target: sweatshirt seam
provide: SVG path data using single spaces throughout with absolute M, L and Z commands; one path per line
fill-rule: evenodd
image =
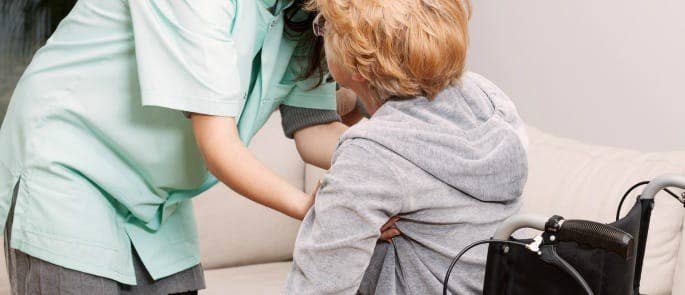
M 401 197 L 402 197 L 401 207 L 398 213 L 404 212 L 407 206 L 407 202 L 411 201 L 406 186 L 405 182 L 403 181 L 402 174 L 397 171 L 399 168 L 394 161 L 378 161 L 383 164 L 381 164 L 389 169 L 393 175 L 394 180 L 399 184 Z M 380 149 L 390 153 L 396 155 L 393 151 L 379 143 L 369 139 L 365 138 L 357 137 L 350 140 L 350 145 L 355 145 L 360 148 L 365 149 L 369 149 L 363 145 L 360 141 L 366 141 Z M 400 159 L 407 160 L 405 159 L 400 156 Z
M 413 199 L 411 197 L 407 192 L 408 192 L 406 185 L 406 181 L 404 181 L 402 174 L 398 172 L 399 167 L 394 162 L 390 161 L 390 163 L 386 164 L 393 174 L 396 181 L 399 182 L 401 193 L 403 199 L 401 209 L 400 207 L 400 212 L 404 212 L 407 206 L 407 202 L 413 203 Z M 381 147 L 387 151 L 389 152 L 393 152 L 385 147 Z

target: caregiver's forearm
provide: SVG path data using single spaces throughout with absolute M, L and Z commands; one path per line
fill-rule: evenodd
M 340 122 L 333 122 L 331 123 L 311 126 L 297 131 L 294 135 L 297 149 L 301 157 L 305 162 L 323 169 L 329 169 L 332 156 L 338 144 L 340 136 L 349 128 Z
M 210 116 L 193 114 L 191 118 L 197 143 L 204 158 L 210 172 L 221 181 L 238 193 L 258 203 L 274 209 L 294 218 L 302 219 L 311 205 L 312 198 L 308 195 L 288 183 L 278 176 L 256 159 L 240 140 L 234 118 Z

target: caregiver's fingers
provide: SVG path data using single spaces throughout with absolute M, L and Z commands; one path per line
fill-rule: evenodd
M 347 115 L 355 110 L 357 101 L 357 95 L 352 90 L 345 88 L 341 88 L 336 91 L 336 104 L 338 113 L 341 117 Z
M 381 227 L 381 232 L 385 231 L 393 227 L 395 227 L 395 223 L 400 219 L 398 216 L 395 216 L 391 218 Z
M 388 220 L 381 228 L 380 231 L 381 231 L 381 235 L 380 240 L 389 241 L 396 236 L 401 235 L 401 231 L 397 228 L 395 223 L 400 219 L 398 216 L 394 216 Z
M 391 228 L 387 230 L 381 232 L 381 235 L 380 240 L 386 241 L 390 241 L 393 238 L 402 234 L 398 228 Z
M 322 182 L 323 181 L 319 180 L 316 185 L 311 194 L 312 197 L 316 197 L 317 194 L 320 188 L 321 188 Z

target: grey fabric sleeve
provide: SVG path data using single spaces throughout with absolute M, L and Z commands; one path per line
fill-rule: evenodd
M 282 117 L 282 126 L 285 136 L 291 139 L 293 138 L 295 132 L 307 127 L 322 124 L 342 121 L 336 110 L 328 110 L 304 108 L 285 105 L 281 105 L 279 109 Z M 185 111 L 181 113 L 187 118 L 191 118 L 191 113 Z
M 304 108 L 285 105 L 281 105 L 279 109 L 282 117 L 282 128 L 287 138 L 293 138 L 295 132 L 307 127 L 316 125 L 329 123 L 338 121 L 342 121 L 336 110 L 328 110 Z
M 342 144 L 336 153 L 331 170 L 324 176 L 313 207 L 308 213 L 302 223 L 295 246 L 292 268 L 286 285 L 285 294 L 356 294 L 362 282 L 362 278 L 370 261 L 380 234 L 380 228 L 388 219 L 401 211 L 404 206 L 406 196 L 404 189 L 403 180 L 399 178 L 399 168 L 393 164 L 402 161 L 399 156 L 380 146 L 367 140 L 351 140 Z

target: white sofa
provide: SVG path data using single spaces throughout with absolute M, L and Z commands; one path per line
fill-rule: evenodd
M 612 221 L 617 203 L 624 190 L 637 181 L 650 179 L 662 173 L 685 173 L 685 151 L 665 153 L 641 153 L 620 149 L 590 145 L 549 135 L 534 128 L 529 128 L 530 143 L 529 154 L 530 170 L 528 182 L 524 194 L 524 211 L 551 215 L 558 214 L 568 218 L 584 218 L 608 222 Z M 194 200 L 201 242 L 202 262 L 206 271 L 207 289 L 200 294 L 279 294 L 289 272 L 291 255 L 299 223 L 278 213 L 259 206 L 237 195 L 221 184 Z M 683 232 L 685 209 L 667 196 L 660 194 L 656 198 L 642 283 L 642 292 L 650 294 L 674 294 L 685 295 L 685 281 L 675 279 L 685 277 L 685 236 Z M 305 165 L 300 159 L 293 144 L 282 135 L 278 115 L 276 113 L 250 146 L 251 150 L 270 167 L 297 187 L 310 190 L 325 171 Z M 5 278 L 0 284 L 0 294 L 9 294 L 9 288 Z M 626 209 L 633 204 L 629 200 Z

